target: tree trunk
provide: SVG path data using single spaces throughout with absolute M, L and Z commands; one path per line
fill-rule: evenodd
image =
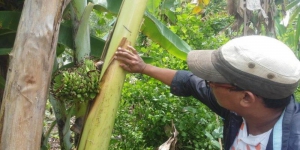
M 1 121 L 0 127 L 2 136 L 1 137 L 1 149 L 5 150 L 12 149 L 38 150 L 40 147 L 42 132 L 45 106 L 48 94 L 51 76 L 54 60 L 56 53 L 56 48 L 59 28 L 63 11 L 69 0 L 26 0 L 23 9 L 13 49 L 10 55 L 10 62 L 7 75 L 7 83 L 4 92 L 0 115 Z

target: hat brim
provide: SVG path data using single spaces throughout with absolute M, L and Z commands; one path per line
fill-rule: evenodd
M 211 59 L 213 51 L 216 51 L 214 50 L 194 50 L 190 52 L 189 51 L 187 58 L 187 63 L 190 71 L 195 75 L 205 80 L 211 81 L 219 83 L 230 83 L 217 71 L 212 63 L 212 59 Z

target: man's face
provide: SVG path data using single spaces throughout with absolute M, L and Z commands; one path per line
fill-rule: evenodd
M 207 82 L 207 85 L 211 88 L 212 92 L 214 95 L 219 105 L 227 109 L 232 111 L 236 111 L 237 108 L 239 108 L 239 100 L 244 97 L 240 94 L 240 90 L 235 90 L 238 88 L 234 86 L 229 84 L 221 83 Z

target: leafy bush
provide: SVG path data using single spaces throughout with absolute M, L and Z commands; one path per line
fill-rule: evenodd
M 283 28 L 284 29 L 281 33 L 277 35 L 278 40 L 282 41 L 284 43 L 292 49 L 295 54 L 298 58 L 299 59 L 300 59 L 300 55 L 299 51 L 300 53 L 299 45 L 295 45 L 295 40 L 296 28 L 297 30 L 296 26 L 292 25 L 290 25 L 286 28 Z M 298 102 L 300 102 L 300 86 L 298 86 L 297 90 L 295 92 L 295 97 Z M 280 26 L 277 28 L 282 28 L 282 24 L 277 25 Z
M 170 28 L 172 31 L 178 35 L 184 40 L 194 49 L 208 49 L 217 48 L 221 45 L 228 41 L 228 39 L 225 34 L 224 32 L 220 32 L 234 20 L 230 16 L 229 18 L 227 14 L 221 11 L 219 13 L 213 14 L 207 14 L 203 16 L 201 15 L 191 15 L 190 13 L 192 9 L 194 6 L 190 4 L 187 4 L 184 9 L 182 8 L 177 8 L 176 11 L 178 13 L 177 18 L 178 22 L 174 25 L 171 25 Z

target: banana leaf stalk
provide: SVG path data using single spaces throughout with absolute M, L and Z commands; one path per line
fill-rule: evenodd
M 94 6 L 94 4 L 90 3 L 88 3 L 88 5 L 86 0 L 74 0 L 71 2 L 72 18 L 74 32 L 74 36 L 75 54 L 75 63 L 80 63 L 84 61 L 87 57 L 90 57 L 91 48 L 90 45 L 90 35 L 89 18 Z M 81 117 L 84 116 L 88 105 L 87 106 L 88 101 L 83 103 L 78 103 L 72 106 L 75 108 L 79 108 L 78 109 L 84 110 L 83 116 L 76 116 L 76 123 L 78 119 L 80 123 L 85 118 Z M 79 129 L 77 130 L 81 130 L 81 125 L 78 125 Z M 76 141 L 75 144 L 77 144 Z
M 97 149 L 106 150 L 108 149 L 116 114 L 118 107 L 122 89 L 125 78 L 125 71 L 119 67 L 119 62 L 113 60 L 113 56 L 123 37 L 127 39 L 127 43 L 131 43 L 133 46 L 137 37 L 142 20 L 145 9 L 146 8 L 147 0 L 124 0 L 121 7 L 116 24 L 109 43 L 105 61 L 102 69 L 101 76 L 101 81 L 99 86 L 101 87 L 100 94 L 96 97 L 94 105 L 92 106 L 84 127 L 79 147 L 79 150 L 90 149 Z M 126 46 L 126 43 L 122 46 Z
M 85 57 L 89 57 L 90 51 L 90 41 L 89 22 L 89 17 L 94 5 L 91 3 L 90 2 L 87 6 L 87 1 L 85 0 L 73 0 L 71 3 L 71 10 L 74 33 L 74 40 L 75 48 L 76 56 L 75 54 L 76 59 L 78 62 L 83 61 Z

